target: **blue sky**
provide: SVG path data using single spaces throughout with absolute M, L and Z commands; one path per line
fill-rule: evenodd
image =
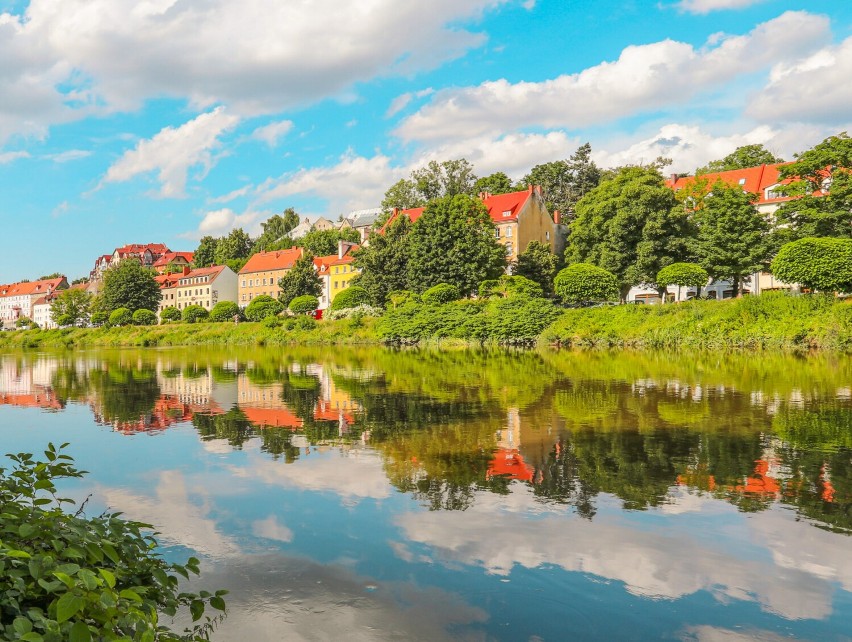
M 597 163 L 605 166 L 651 160 L 661 154 L 674 158 L 673 171 L 688 171 L 743 144 L 762 143 L 785 158 L 852 126 L 852 3 L 832 0 L 816 5 L 797 0 L 433 0 L 429 2 L 305 0 L 285 3 L 266 0 L 186 2 L 174 0 L 0 0 L 0 277 L 0 284 L 56 271 L 73 278 L 87 274 L 97 256 L 125 243 L 162 242 L 177 250 L 193 249 L 202 234 L 222 235 L 237 225 L 255 234 L 265 218 L 290 206 L 311 217 L 377 206 L 386 187 L 429 160 L 467 157 L 481 176 L 499 170 L 519 179 L 532 165 L 569 156 L 582 142 L 591 141 Z

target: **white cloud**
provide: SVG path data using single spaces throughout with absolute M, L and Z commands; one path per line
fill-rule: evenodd
M 87 150 L 79 150 L 75 149 L 73 150 L 69 150 L 55 154 L 48 155 L 46 158 L 57 163 L 63 163 L 71 161 L 78 160 L 91 156 L 92 152 Z
M 504 79 L 486 82 L 478 86 L 439 91 L 429 104 L 404 120 L 394 133 L 406 140 L 447 140 L 488 134 L 493 135 L 529 126 L 577 128 L 614 120 L 649 110 L 685 103 L 695 96 L 725 87 L 738 77 L 764 70 L 781 61 L 797 59 L 831 39 L 827 17 L 800 12 L 788 12 L 759 26 L 744 36 L 713 36 L 703 48 L 697 49 L 689 44 L 670 40 L 626 47 L 616 61 L 602 63 L 578 73 L 565 75 L 547 81 L 511 83 Z
M 160 195 L 164 197 L 183 197 L 189 169 L 200 165 L 205 173 L 215 163 L 211 151 L 219 145 L 219 136 L 235 126 L 240 118 L 226 113 L 223 107 L 218 107 L 212 111 L 202 114 L 177 128 L 167 127 L 150 139 L 140 141 L 133 150 L 129 150 L 109 168 L 103 180 L 104 183 L 126 181 L 140 174 L 156 171 L 161 185 Z
M 386 119 L 395 115 L 405 108 L 413 99 L 426 97 L 434 93 L 434 89 L 430 87 L 416 92 L 406 92 L 396 97 L 391 103 L 385 115 Z
M 257 520 L 252 523 L 252 532 L 256 536 L 283 542 L 288 543 L 292 541 L 293 537 L 293 532 L 284 525 L 279 523 L 275 515 L 269 515 L 265 520 Z
M 251 133 L 251 138 L 265 142 L 270 147 L 276 147 L 280 138 L 284 136 L 292 130 L 294 123 L 288 119 L 282 121 L 274 122 L 256 129 Z
M 717 10 L 728 9 L 740 9 L 745 8 L 763 1 L 764 0 L 681 0 L 677 6 L 680 9 L 691 13 L 704 14 Z
M 12 152 L 0 152 L 0 165 L 13 162 L 14 161 L 23 158 L 29 158 L 30 154 L 25 151 L 14 151 Z
M 213 203 L 227 203 L 241 197 L 245 196 L 249 193 L 253 186 L 249 184 L 231 191 L 232 192 L 208 200 Z
M 217 236 L 221 236 L 226 234 L 237 227 L 242 227 L 244 228 L 254 222 L 258 217 L 258 213 L 253 211 L 246 212 L 242 214 L 238 214 L 228 208 L 221 209 L 207 212 L 203 217 L 198 227 L 198 236 L 208 235 Z

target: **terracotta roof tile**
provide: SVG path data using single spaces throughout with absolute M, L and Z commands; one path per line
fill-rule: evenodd
M 257 253 L 250 257 L 248 261 L 240 271 L 240 274 L 247 274 L 256 272 L 288 269 L 292 268 L 294 264 L 302 255 L 303 250 L 300 248 L 291 248 L 293 249 Z

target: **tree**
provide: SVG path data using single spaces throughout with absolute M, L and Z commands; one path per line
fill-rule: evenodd
M 368 292 L 364 288 L 357 286 L 350 286 L 337 293 L 330 305 L 330 310 L 341 310 L 355 307 L 369 303 L 370 299 Z
M 779 188 L 783 193 L 796 198 L 783 204 L 775 214 L 784 240 L 793 240 L 806 237 L 827 237 L 852 238 L 852 139 L 844 132 L 828 138 L 810 150 L 798 155 L 796 161 L 780 169 L 780 181 L 792 180 L 792 182 Z
M 423 206 L 425 202 L 422 196 L 418 193 L 417 186 L 413 180 L 405 179 L 400 179 L 386 191 L 381 204 L 382 209 L 389 212 L 395 208 L 402 209 L 408 209 Z
M 75 285 L 84 283 L 88 283 L 89 280 L 88 277 L 78 277 L 80 278 L 75 278 L 71 283 L 71 285 Z
M 299 224 L 300 220 L 299 214 L 292 207 L 286 209 L 281 215 L 277 214 L 274 215 L 261 224 L 263 230 L 260 236 L 256 240 L 252 249 L 252 253 L 263 252 L 281 248 L 273 247 L 273 245 L 286 238 L 289 239 L 286 235 Z
M 167 306 L 161 311 L 160 316 L 162 323 L 179 321 L 181 318 L 181 314 L 180 310 L 176 307 L 172 306 Z M 94 315 L 93 317 L 93 323 L 94 321 Z
M 88 322 L 92 304 L 92 295 L 84 290 L 75 288 L 61 291 L 55 297 L 51 303 L 50 308 L 51 318 L 59 325 L 75 325 Z M 59 317 L 65 317 L 66 323 L 59 323 Z
M 569 266 L 560 271 L 556 277 L 554 286 L 556 294 L 565 302 L 575 304 L 601 301 L 616 300 L 619 295 L 619 283 L 617 277 L 610 272 L 594 265 L 583 263 L 576 263 Z
M 525 250 L 519 254 L 517 260 L 513 263 L 511 272 L 516 275 L 524 277 L 538 284 L 545 294 L 550 295 L 553 291 L 553 280 L 555 276 L 558 259 L 550 250 L 549 246 L 539 241 L 535 240 L 530 242 Z
M 513 192 L 515 188 L 512 183 L 510 178 L 503 172 L 497 172 L 477 179 L 474 184 L 472 190 L 472 194 L 477 195 L 482 192 L 486 192 L 490 194 L 501 194 Z
M 354 252 L 354 266 L 361 271 L 351 282 L 367 290 L 373 305 L 384 306 L 390 292 L 408 289 L 409 235 L 412 225 L 407 216 L 399 216 L 385 227 L 383 233 L 371 235 L 369 245 Z
M 279 301 L 267 295 L 259 295 L 251 301 L 244 311 L 246 319 L 250 321 L 261 321 L 270 316 L 276 316 L 283 311 L 284 307 Z
M 219 240 L 213 237 L 208 235 L 201 238 L 199 244 L 194 253 L 193 258 L 193 265 L 197 268 L 212 266 L 215 261 L 217 247 Z
M 296 241 L 296 245 L 305 249 L 305 251 L 314 256 L 321 256 L 336 255 L 338 251 L 338 242 L 342 240 L 353 243 L 360 243 L 361 239 L 360 233 L 356 230 L 352 228 L 346 228 L 342 229 L 314 230 L 307 233 L 301 238 Z
M 642 283 L 654 284 L 659 270 L 670 264 L 688 259 L 690 255 L 688 243 L 693 231 L 689 217 L 683 206 L 678 204 L 672 191 L 664 185 L 663 179 L 658 169 L 638 166 L 622 167 L 611 179 L 604 181 L 577 203 L 575 219 L 571 227 L 566 258 L 573 263 L 583 262 L 592 264 L 614 273 L 619 280 L 622 300 L 632 286 Z
M 440 163 L 436 161 L 430 161 L 427 166 L 413 171 L 411 177 L 420 196 L 427 202 L 437 198 L 473 193 L 473 186 L 477 179 L 473 171 L 473 167 L 465 158 L 445 161 Z
M 445 283 L 440 283 L 424 291 L 421 298 L 423 302 L 430 305 L 439 305 L 458 300 L 463 297 L 457 286 Z
M 525 277 L 517 275 L 503 275 L 499 279 L 483 281 L 479 287 L 478 293 L 479 297 L 484 298 L 495 296 L 499 296 L 503 298 L 508 298 L 519 295 L 536 298 L 542 298 L 544 294 L 541 286 L 537 283 Z
M 63 277 L 62 273 L 55 272 L 47 275 L 40 276 L 37 280 L 41 281 L 42 280 L 50 280 Z
M 225 265 L 228 261 L 238 259 L 247 259 L 250 257 L 253 245 L 251 238 L 240 228 L 234 228 L 227 237 L 222 237 L 217 243 L 214 258 L 217 265 Z
M 212 309 L 210 312 L 210 320 L 214 322 L 228 322 L 233 321 L 234 317 L 240 317 L 240 310 L 238 304 L 232 301 L 219 301 Z
M 288 308 L 295 315 L 302 315 L 314 312 L 319 307 L 319 301 L 317 297 L 312 295 L 304 295 L 302 296 L 296 297 L 290 301 Z
M 697 228 L 695 251 L 699 263 L 713 278 L 732 281 L 735 294 L 741 297 L 743 279 L 762 268 L 769 254 L 769 224 L 754 206 L 755 194 L 744 192 L 737 186 L 731 186 L 718 180 L 703 199 L 701 206 L 695 213 Z
M 710 173 L 714 173 L 754 167 L 764 164 L 782 163 L 783 159 L 774 155 L 761 144 L 740 146 L 733 152 L 721 159 L 709 162 L 706 166 L 700 167 L 695 170 L 695 176 Z
M 209 312 L 203 307 L 199 305 L 190 305 L 182 310 L 181 317 L 184 322 L 189 323 L 199 323 L 207 320 L 209 316 Z
M 128 259 L 120 262 L 106 270 L 103 275 L 103 285 L 96 302 L 98 310 L 108 312 L 124 307 L 132 311 L 139 309 L 145 309 L 156 311 L 161 299 L 161 294 L 159 286 L 155 278 L 156 273 L 152 270 L 145 268 L 138 261 Z
M 439 283 L 446 283 L 457 286 L 463 294 L 474 292 L 481 281 L 488 278 L 497 278 L 506 268 L 505 249 L 496 241 L 494 225 L 483 203 L 477 199 L 466 195 L 458 195 L 435 199 L 428 204 L 423 214 L 413 225 L 409 237 L 409 248 L 408 277 L 410 289 L 421 292 Z
M 591 145 L 587 143 L 578 148 L 576 152 L 567 160 L 561 160 L 537 165 L 520 181 L 518 188 L 523 189 L 530 185 L 541 185 L 546 205 L 551 213 L 558 210 L 563 214 L 564 220 L 569 221 L 574 218 L 575 208 L 578 201 L 601 182 L 602 172 L 591 159 Z
M 317 274 L 313 264 L 313 256 L 305 251 L 300 258 L 295 261 L 292 268 L 285 273 L 283 277 L 279 279 L 278 284 L 279 290 L 278 299 L 284 308 L 296 297 L 306 295 L 320 296 L 322 292 L 322 280 Z
M 123 326 L 132 325 L 133 321 L 133 318 L 131 310 L 125 307 L 121 307 L 112 311 L 109 316 L 109 325 L 118 327 Z
M 133 323 L 140 326 L 157 325 L 157 317 L 155 313 L 146 309 L 138 309 L 132 314 Z
M 852 239 L 824 238 L 805 238 L 784 245 L 772 261 L 771 270 L 775 277 L 787 283 L 797 283 L 809 289 L 824 292 L 837 292 L 848 293 L 852 292 Z
M 670 285 L 678 285 L 678 300 L 680 300 L 681 287 L 695 287 L 699 289 L 707 284 L 709 276 L 706 270 L 697 264 L 691 263 L 679 262 L 667 266 L 659 271 L 656 280 L 657 287 L 666 288 Z

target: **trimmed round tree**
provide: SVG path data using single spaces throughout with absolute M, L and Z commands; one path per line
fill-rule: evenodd
M 708 272 L 698 264 L 690 263 L 681 262 L 674 263 L 660 270 L 657 275 L 656 284 L 660 287 L 665 288 L 671 285 L 678 285 L 678 300 L 680 300 L 681 287 L 694 287 L 699 288 L 704 286 L 708 283 L 709 277 Z
M 771 271 L 776 278 L 787 283 L 797 283 L 814 291 L 852 293 L 852 238 L 807 237 L 782 246 L 771 265 Z
M 157 324 L 157 317 L 155 313 L 146 309 L 138 309 L 132 315 L 134 325 L 147 326 Z
M 479 297 L 499 296 L 504 298 L 508 298 L 519 295 L 535 298 L 540 298 L 544 296 L 543 288 L 536 282 L 523 276 L 515 275 L 503 275 L 499 279 L 483 281 L 479 287 Z
M 109 314 L 103 311 L 99 311 L 91 314 L 91 321 L 92 325 L 97 326 L 101 326 L 109 321 Z
M 254 298 L 246 308 L 244 313 L 247 320 L 257 322 L 261 321 L 270 316 L 275 316 L 281 313 L 284 309 L 284 305 L 279 301 L 267 295 L 261 295 Z
M 427 304 L 434 305 L 439 305 L 455 301 L 461 298 L 461 293 L 459 288 L 455 285 L 444 283 L 440 283 L 424 291 L 422 297 L 422 301 Z
M 181 321 L 181 311 L 177 307 L 171 306 L 167 306 L 161 311 L 160 316 L 162 323 Z M 94 314 L 93 316 L 93 323 L 94 321 Z
M 240 310 L 238 304 L 232 301 L 219 301 L 212 309 L 210 313 L 210 320 L 214 322 L 232 322 L 235 315 L 240 317 Z
M 305 315 L 313 312 L 319 307 L 319 301 L 317 297 L 312 295 L 303 295 L 292 299 L 289 304 L 289 310 L 295 315 Z
M 555 292 L 565 303 L 579 303 L 615 300 L 619 299 L 619 286 L 617 277 L 609 271 L 587 263 L 576 263 L 565 268 L 558 273 L 554 281 Z
M 209 312 L 204 307 L 197 305 L 190 305 L 182 311 L 182 321 L 189 323 L 197 323 L 205 321 L 209 318 Z
M 333 299 L 330 308 L 332 310 L 340 310 L 355 307 L 359 305 L 370 303 L 370 298 L 366 289 L 358 286 L 351 286 L 340 291 Z
M 113 326 L 121 326 L 132 325 L 133 321 L 133 316 L 131 311 L 127 308 L 122 307 L 115 310 L 109 315 L 109 323 Z

